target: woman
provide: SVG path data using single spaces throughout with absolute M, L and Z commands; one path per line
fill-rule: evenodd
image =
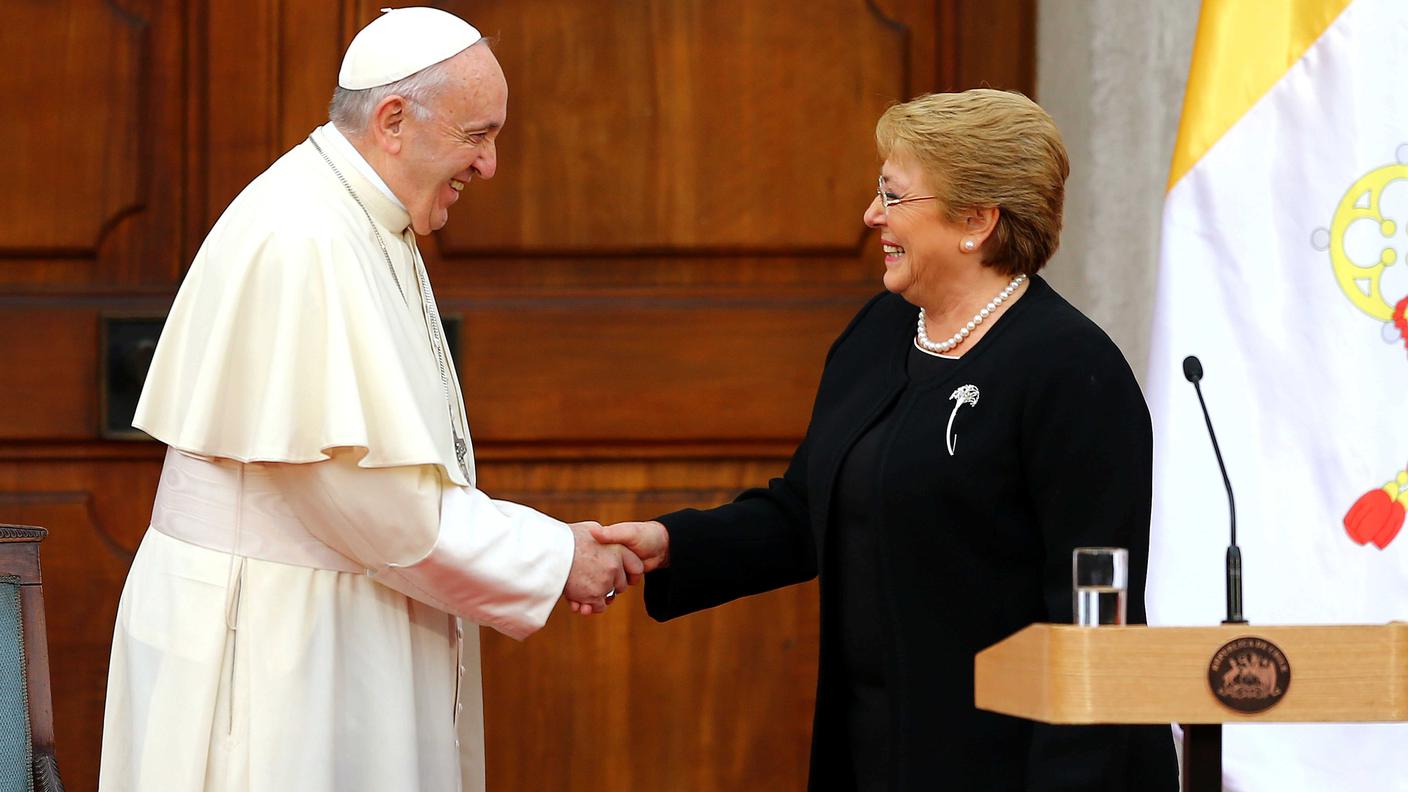
M 1122 546 L 1130 549 L 1128 621 L 1141 624 L 1151 489 L 1152 425 L 1138 385 L 1116 345 L 1036 274 L 1057 248 L 1068 159 L 1058 132 L 1048 114 L 1022 95 L 989 90 L 924 96 L 889 109 L 878 122 L 877 139 L 883 162 L 879 192 L 863 216 L 885 251 L 884 293 L 870 300 L 830 349 L 807 434 L 783 477 L 711 511 L 685 510 L 647 522 L 601 528 L 598 540 L 625 543 L 646 562 L 646 607 L 660 621 L 820 575 L 823 627 L 810 788 L 880 790 L 1173 790 L 1178 782 L 1168 727 L 1052 727 L 980 711 L 973 704 L 973 654 L 1033 622 L 1071 622 L 1071 551 L 1076 546 Z

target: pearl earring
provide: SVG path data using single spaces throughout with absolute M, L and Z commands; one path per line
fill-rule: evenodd
M 973 240 L 969 239 L 962 242 L 963 249 L 967 251 L 971 251 L 975 249 L 976 244 Z

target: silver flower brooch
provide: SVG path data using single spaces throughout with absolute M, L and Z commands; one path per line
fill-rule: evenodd
M 956 402 L 951 413 L 946 430 L 946 443 L 948 452 L 951 457 L 955 454 L 957 437 L 952 432 L 955 417 L 959 409 L 964 405 L 977 406 L 979 398 L 979 389 L 974 385 L 968 384 L 960 387 L 953 391 L 949 398 Z

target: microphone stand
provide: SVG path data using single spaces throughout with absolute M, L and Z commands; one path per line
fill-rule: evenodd
M 1231 485 L 1200 386 L 1203 370 L 1197 356 L 1188 356 L 1183 362 L 1184 377 L 1194 386 L 1228 497 L 1231 532 L 1225 559 L 1226 571 L 1226 597 L 1227 617 L 1222 623 L 1226 625 L 1246 624 L 1242 607 L 1242 561 L 1240 549 L 1237 544 L 1235 506 Z M 1186 789 L 1221 789 L 1222 731 L 1220 724 L 1181 724 L 1184 734 L 1183 774 Z
M 1202 411 L 1214 451 L 1224 483 L 1229 503 L 1230 525 L 1230 543 L 1227 549 L 1225 558 L 1226 570 L 1226 599 L 1227 617 L 1222 624 L 1247 624 L 1243 614 L 1242 577 L 1242 558 L 1236 537 L 1236 521 L 1234 497 L 1230 482 L 1200 386 L 1201 368 L 1200 362 L 1197 366 L 1197 376 L 1189 378 L 1195 389 Z M 1194 356 L 1187 359 L 1199 363 Z M 1185 371 L 1188 364 L 1185 360 Z

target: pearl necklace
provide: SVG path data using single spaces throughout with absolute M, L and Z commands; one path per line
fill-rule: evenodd
M 928 338 L 925 320 L 925 309 L 921 307 L 918 320 L 916 342 L 921 349 L 934 353 L 947 352 L 959 345 L 980 325 L 1006 301 L 1010 298 L 1026 279 L 1026 275 L 1018 275 L 996 296 L 981 309 L 965 326 L 945 341 L 935 342 Z

